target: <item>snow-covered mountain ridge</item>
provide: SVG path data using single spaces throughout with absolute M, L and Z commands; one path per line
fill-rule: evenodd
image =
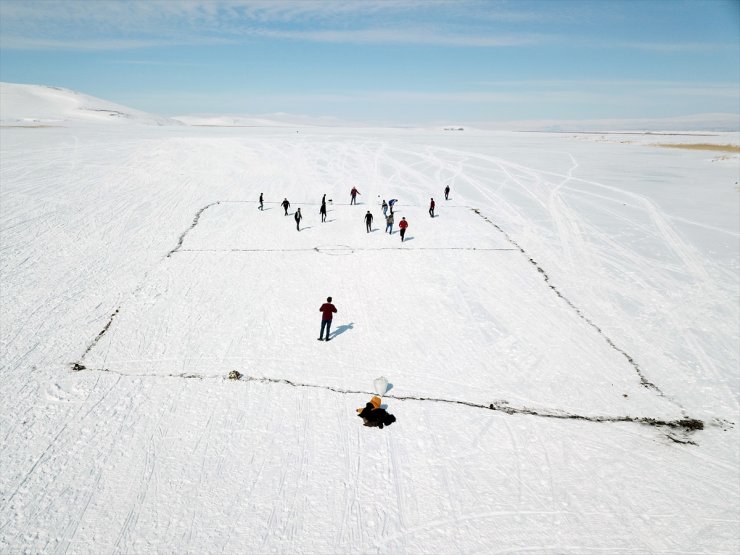
M 64 88 L 50 86 L 8 83 L 2 82 L 0 86 L 0 125 L 29 127 L 48 126 L 65 126 L 71 124 L 119 124 L 168 125 L 182 125 L 179 121 L 151 114 Z

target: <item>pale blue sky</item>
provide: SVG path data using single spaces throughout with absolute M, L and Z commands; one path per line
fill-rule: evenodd
M 143 110 L 171 116 L 192 113 L 259 114 L 281 112 L 379 122 L 484 121 L 661 117 L 740 111 L 740 0 L 467 1 L 345 0 L 255 1 L 158 0 L 140 1 L 0 0 L 0 79 L 7 82 L 45 84 L 69 88 Z

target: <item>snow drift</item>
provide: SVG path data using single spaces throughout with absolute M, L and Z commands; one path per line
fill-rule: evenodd
M 0 126 L 65 126 L 72 122 L 83 123 L 130 124 L 159 125 L 181 125 L 181 123 L 172 119 L 154 115 L 67 89 L 48 86 L 7 83 L 0 83 Z

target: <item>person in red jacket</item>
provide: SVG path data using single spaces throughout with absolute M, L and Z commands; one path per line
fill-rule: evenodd
M 403 243 L 404 239 L 405 232 L 408 226 L 408 223 L 405 218 L 406 217 L 402 217 L 402 219 L 399 223 L 400 232 L 401 240 Z
M 324 341 L 324 330 L 326 327 L 326 341 L 330 341 L 330 331 L 333 315 L 337 311 L 336 307 L 332 303 L 332 297 L 327 297 L 327 302 L 320 307 L 320 311 L 322 314 L 322 318 L 320 336 L 317 340 Z
M 351 190 L 351 200 L 350 205 L 355 204 L 355 206 L 357 202 L 356 199 L 357 194 L 360 194 L 356 187 L 352 186 L 354 187 Z

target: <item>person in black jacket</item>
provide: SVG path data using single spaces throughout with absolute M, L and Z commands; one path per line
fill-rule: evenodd
M 369 233 L 372 229 L 372 225 L 373 217 L 370 211 L 368 210 L 365 216 L 366 230 Z
M 263 193 L 260 193 L 259 200 L 259 210 L 263 210 Z
M 288 214 L 288 209 L 290 206 L 290 204 L 286 197 L 283 202 L 281 204 L 283 207 L 285 211 L 285 216 L 289 215 Z
M 322 201 L 320 209 L 321 221 L 322 223 L 326 221 L 327 209 L 325 199 L 325 194 L 322 200 Z
M 296 222 L 296 227 L 299 232 L 300 230 L 300 222 L 302 218 L 300 210 L 300 208 L 298 208 L 295 213 L 294 218 Z
M 381 408 L 381 399 L 375 396 L 367 403 L 363 409 L 357 409 L 358 413 L 358 416 L 362 418 L 365 426 L 372 427 L 377 427 L 381 429 L 385 426 L 388 426 L 396 421 L 395 416 L 389 413 L 383 408 Z

